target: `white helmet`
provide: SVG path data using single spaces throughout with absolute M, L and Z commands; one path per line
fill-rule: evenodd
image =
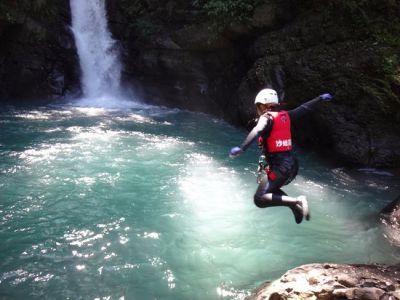
M 275 90 L 266 88 L 260 91 L 257 95 L 255 99 L 255 104 L 259 103 L 262 104 L 268 104 L 272 103 L 277 104 L 279 103 L 278 98 L 277 92 Z

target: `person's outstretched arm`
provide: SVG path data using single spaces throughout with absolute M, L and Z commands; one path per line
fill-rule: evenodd
M 232 157 L 236 157 L 237 156 L 247 149 L 261 134 L 267 130 L 272 126 L 272 121 L 266 114 L 261 116 L 260 117 L 256 126 L 252 129 L 243 142 L 239 147 L 233 147 L 230 152 L 230 156 Z
M 325 93 L 305 103 L 304 103 L 296 108 L 288 111 L 288 113 L 291 119 L 297 119 L 309 112 L 314 110 L 317 104 L 321 102 L 325 102 L 329 101 L 333 98 L 331 94 L 327 93 Z

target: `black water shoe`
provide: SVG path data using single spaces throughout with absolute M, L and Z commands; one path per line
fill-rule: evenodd
M 300 224 L 302 222 L 303 218 L 303 211 L 302 207 L 298 204 L 297 204 L 293 206 L 288 207 L 292 210 L 292 211 L 295 218 L 295 222 L 298 224 Z

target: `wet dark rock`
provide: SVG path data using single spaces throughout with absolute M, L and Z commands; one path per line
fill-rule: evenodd
M 263 299 L 267 300 L 292 299 L 313 299 L 318 300 L 341 299 L 368 299 L 372 300 L 385 299 L 400 300 L 400 267 L 381 265 L 358 265 L 336 264 L 326 264 L 310 264 L 301 266 L 288 271 L 281 278 L 269 283 L 262 285 L 251 293 L 245 300 L 259 300 Z
M 49 99 L 61 97 L 78 86 L 79 80 L 79 67 L 73 38 L 69 28 L 70 21 L 68 0 L 64 0 L 57 4 L 57 14 L 51 18 L 45 19 L 35 18 L 22 10 L 14 12 L 13 19 L 0 19 L 0 37 L 1 41 L 0 48 L 0 101 L 16 103 L 23 101 L 31 101 Z
M 386 206 L 381 212 L 381 219 L 384 229 L 384 235 L 389 241 L 395 245 L 400 246 L 400 196 Z
M 387 43 L 377 38 L 373 30 L 359 25 L 338 6 L 330 5 L 329 9 L 312 1 L 306 1 L 303 9 L 296 6 L 297 1 L 266 1 L 257 6 L 247 24 L 231 24 L 221 31 L 216 29 L 203 12 L 186 1 L 155 1 L 145 7 L 133 23 L 132 16 L 116 2 L 109 1 L 112 32 L 124 47 L 125 78 L 127 82 L 137 81 L 142 97 L 153 103 L 211 113 L 243 127 L 254 117 L 254 97 L 261 88 L 272 87 L 278 90 L 285 108 L 290 109 L 325 92 L 331 92 L 335 97 L 331 103 L 324 104 L 295 125 L 295 142 L 301 146 L 309 148 L 353 166 L 400 167 L 400 84 L 388 61 L 394 62 L 399 46 L 394 42 Z M 391 5 L 392 11 L 378 10 L 378 21 L 399 9 L 397 5 Z
M 239 88 L 239 104 L 242 120 L 248 119 L 253 115 L 252 104 L 256 91 L 265 86 L 271 86 L 278 90 L 287 108 L 292 108 L 324 92 L 331 92 L 335 97 L 331 103 L 322 105 L 314 112 L 295 125 L 296 142 L 305 147 L 315 148 L 320 151 L 328 151 L 327 155 L 336 157 L 348 164 L 381 167 L 395 167 L 399 165 L 400 153 L 399 123 L 392 121 L 398 118 L 400 93 L 398 92 L 392 102 L 393 88 L 385 89 L 385 82 L 378 83 L 382 76 L 377 74 L 381 68 L 379 61 L 383 59 L 381 46 L 366 38 L 354 39 L 344 30 L 339 34 L 330 27 L 320 27 L 321 16 L 313 15 L 305 19 L 301 19 L 279 30 L 272 31 L 260 36 L 249 49 L 249 55 L 255 59 L 254 64 L 250 67 Z M 376 93 L 377 89 L 382 89 L 381 97 Z M 325 39 L 330 36 L 329 42 Z

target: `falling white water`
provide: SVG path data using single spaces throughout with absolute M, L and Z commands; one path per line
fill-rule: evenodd
M 119 53 L 117 44 L 112 38 L 108 28 L 104 0 L 70 0 L 72 19 L 72 28 L 80 61 L 82 76 L 81 83 L 84 96 L 86 99 L 113 98 L 118 97 L 120 92 L 121 64 L 119 58 Z

